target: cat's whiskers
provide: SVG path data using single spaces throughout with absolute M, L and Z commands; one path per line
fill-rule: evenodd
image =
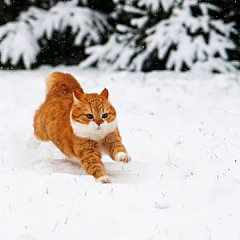
M 72 114 L 70 112 L 70 119 L 72 128 L 75 135 L 82 138 L 85 138 L 96 141 L 100 141 L 106 137 L 109 134 L 113 132 L 117 129 L 117 121 L 116 119 L 109 123 L 105 121 L 101 125 L 97 125 L 95 122 L 91 122 L 88 124 L 83 124 L 73 120 L 72 118 Z

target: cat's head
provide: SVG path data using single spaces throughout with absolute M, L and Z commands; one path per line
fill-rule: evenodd
M 102 139 L 110 133 L 116 130 L 117 126 L 116 115 L 116 111 L 112 105 L 109 101 L 109 94 L 107 89 L 105 89 L 99 94 L 91 94 L 81 93 L 76 90 L 73 94 L 73 104 L 70 115 L 71 123 L 74 133 L 78 136 L 83 138 L 87 138 L 93 140 L 98 141 Z

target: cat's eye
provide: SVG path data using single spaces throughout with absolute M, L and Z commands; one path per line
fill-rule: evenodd
M 108 117 L 108 114 L 106 113 L 105 112 L 102 116 L 103 119 Z
M 89 119 L 93 119 L 95 117 L 91 114 L 86 114 L 86 117 Z

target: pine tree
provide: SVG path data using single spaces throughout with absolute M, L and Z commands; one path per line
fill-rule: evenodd
M 26 11 L 21 11 L 15 21 L 8 22 L 0 26 L 0 61 L 3 66 L 15 66 L 29 68 L 34 65 L 39 65 L 43 63 L 48 63 L 54 65 L 62 63 L 71 63 L 68 59 L 74 59 L 78 64 L 85 56 L 84 49 L 93 44 L 98 44 L 103 42 L 110 32 L 110 26 L 105 15 L 97 11 L 90 9 L 87 5 L 87 1 L 81 1 L 73 0 L 65 2 L 60 1 L 55 5 L 56 1 L 48 1 L 28 0 L 27 4 L 31 3 Z M 11 0 L 6 0 L 7 4 L 11 5 Z
M 235 50 L 236 46 L 230 37 L 238 32 L 234 28 L 234 22 L 224 23 L 223 19 L 212 17 L 221 10 L 215 5 L 195 0 L 177 0 L 173 1 L 159 0 L 160 1 L 146 0 L 135 1 L 125 0 L 121 7 L 117 8 L 114 17 L 118 18 L 124 15 L 126 20 L 121 21 L 116 20 L 122 24 L 116 24 L 117 33 L 113 34 L 105 45 L 94 46 L 87 49 L 87 53 L 90 55 L 80 66 L 85 67 L 95 64 L 100 68 L 117 70 L 115 69 L 140 70 L 148 71 L 155 69 L 167 69 L 179 71 L 188 70 L 203 70 L 211 72 L 223 72 L 234 71 L 236 66 L 234 62 L 229 62 L 229 50 Z
M 216 5 L 221 9 L 220 16 L 224 21 L 225 23 L 234 22 L 235 24 L 235 29 L 237 29 L 238 34 L 232 34 L 231 38 L 231 40 L 232 38 L 236 45 L 237 46 L 240 46 L 240 1 L 232 0 L 218 1 L 220 0 L 208 0 L 209 2 L 214 4 Z M 240 48 L 238 47 L 236 49 L 229 51 L 229 55 L 231 60 L 238 60 L 239 62 L 240 56 Z

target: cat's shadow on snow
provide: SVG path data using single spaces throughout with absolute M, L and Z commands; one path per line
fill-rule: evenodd
M 140 163 L 136 162 L 132 162 L 127 164 L 114 162 L 113 161 L 109 161 L 105 162 L 104 160 L 104 165 L 108 174 L 111 178 L 113 183 L 134 183 L 139 182 L 141 174 L 142 175 L 144 175 L 145 168 L 145 164 Z M 43 173 L 54 174 L 54 173 L 58 173 L 74 175 L 78 175 L 80 176 L 87 175 L 85 171 L 80 166 L 77 162 L 74 162 L 68 159 L 44 159 L 36 165 L 35 166 L 35 170 L 37 170 Z

